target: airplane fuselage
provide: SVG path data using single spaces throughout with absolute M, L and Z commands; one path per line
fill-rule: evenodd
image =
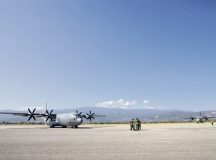
M 53 128 L 53 127 L 57 126 L 66 127 L 68 126 L 77 128 L 81 123 L 82 125 L 83 119 L 83 118 L 79 116 L 78 116 L 74 113 L 66 113 L 64 114 L 57 114 L 56 117 L 52 118 L 52 120 L 50 120 L 46 121 L 44 118 L 44 120 L 46 124 Z
M 198 123 L 202 123 L 206 121 L 204 118 L 196 118 L 196 122 Z

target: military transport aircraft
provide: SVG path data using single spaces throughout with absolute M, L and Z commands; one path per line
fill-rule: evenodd
M 203 117 L 202 115 L 201 111 L 199 116 L 192 116 L 188 118 L 184 118 L 187 119 L 188 119 L 192 121 L 196 121 L 197 123 L 201 123 L 206 122 L 211 120 L 209 119 L 215 118 L 216 118 L 216 117 L 210 117 L 209 115 L 209 117 L 205 115 Z
M 84 118 L 88 120 L 93 121 L 91 120 L 96 118 L 94 117 L 103 117 L 106 115 L 95 115 L 95 113 L 92 113 L 90 109 L 89 113 L 84 114 L 83 115 L 81 111 L 80 113 L 77 111 L 74 113 L 52 114 L 53 110 L 52 110 L 49 112 L 46 107 L 45 113 L 36 113 L 36 108 L 32 109 L 34 110 L 32 112 L 28 107 L 28 112 L 0 112 L 0 114 L 9 114 L 19 116 L 29 117 L 28 120 L 29 122 L 32 118 L 36 121 L 36 117 L 40 117 L 44 119 L 45 124 L 49 125 L 52 129 L 53 128 L 56 126 L 62 126 L 60 127 L 65 128 L 68 126 L 76 128 L 78 128 L 79 125 L 83 123 L 83 120 Z

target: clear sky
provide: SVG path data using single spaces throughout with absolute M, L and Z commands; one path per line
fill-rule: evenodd
M 216 109 L 216 1 L 212 0 L 96 0 L 69 0 L 61 1 L 25 0 L 15 1 L 1 0 L 0 5 L 0 109 L 17 107 L 42 106 L 45 99 L 52 108 L 70 108 L 86 106 L 125 107 L 173 109 L 198 110 Z

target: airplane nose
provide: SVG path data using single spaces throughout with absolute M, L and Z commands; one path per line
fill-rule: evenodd
M 82 123 L 83 122 L 82 118 L 77 118 L 76 121 L 78 123 Z

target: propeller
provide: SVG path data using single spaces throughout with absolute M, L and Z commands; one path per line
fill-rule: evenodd
M 35 115 L 38 115 L 34 113 L 36 109 L 35 107 L 33 111 L 31 111 L 28 107 L 29 115 L 28 121 L 30 121 L 32 117 L 35 121 L 36 120 Z
M 91 123 L 92 119 L 95 119 L 94 114 L 96 113 L 92 113 L 90 109 L 89 114 L 87 113 L 85 114 L 89 117 L 85 118 L 90 120 Z
M 207 121 L 208 119 L 209 118 L 205 115 L 203 118 Z
M 46 117 L 47 115 L 46 121 L 50 119 L 52 122 L 52 117 L 53 115 L 52 114 L 53 110 L 52 110 L 49 112 L 46 108 L 46 113 L 45 111 Z
M 192 120 L 196 119 L 192 116 L 189 118 L 185 118 L 188 119 Z
M 79 113 L 77 109 L 76 111 L 76 115 L 77 117 L 81 117 L 82 116 L 82 112 Z

